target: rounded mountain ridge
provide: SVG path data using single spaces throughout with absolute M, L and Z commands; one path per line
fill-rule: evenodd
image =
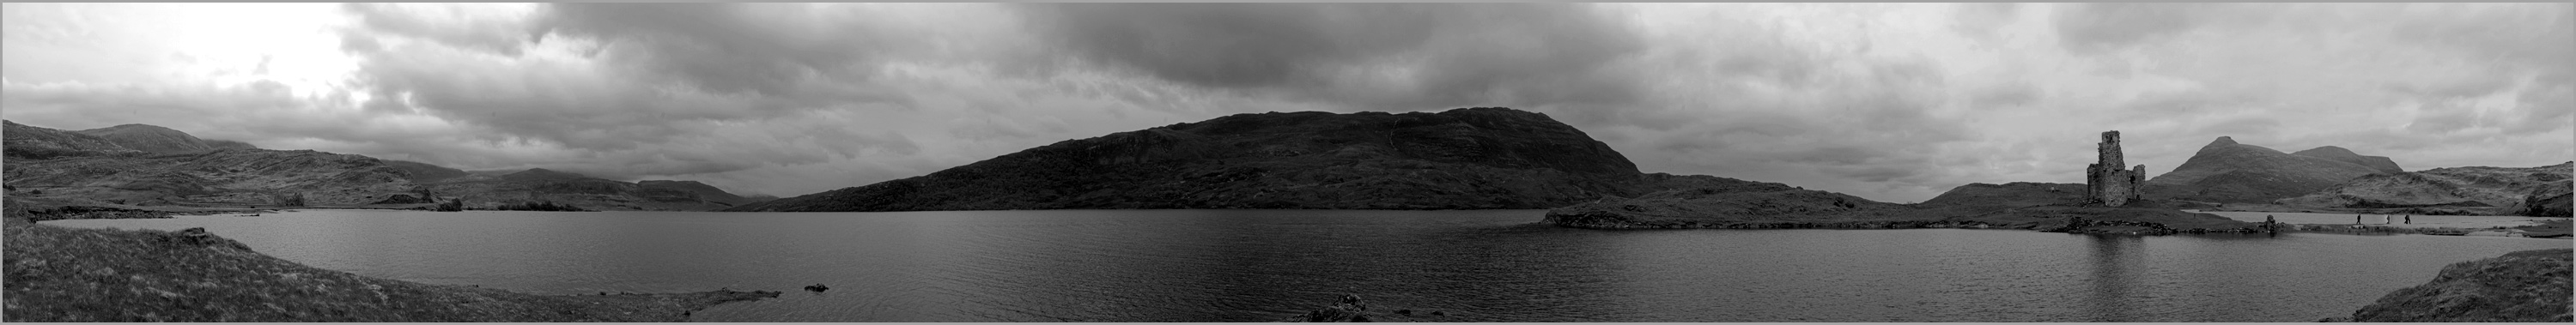
M 1239 114 L 1054 143 L 920 176 L 737 207 L 733 211 L 909 211 L 932 210 L 1196 208 L 1457 209 L 1525 209 L 1548 208 L 1597 199 L 1605 195 L 1642 195 L 1680 183 L 1709 181 L 1715 177 L 1641 174 L 1633 162 L 1580 130 L 1538 113 L 1499 107 L 1475 107 L 1432 112 L 1276 112 Z

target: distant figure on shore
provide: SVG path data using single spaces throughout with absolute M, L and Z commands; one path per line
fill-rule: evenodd
M 2362 224 L 2363 215 L 2358 213 L 2355 217 L 2355 224 L 2357 225 Z
M 2411 214 L 2409 215 L 2405 215 L 2404 220 L 2405 224 L 2411 224 Z

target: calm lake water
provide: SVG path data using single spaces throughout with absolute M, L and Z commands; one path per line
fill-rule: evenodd
M 268 254 L 326 269 L 433 284 L 476 285 L 539 294 L 682 292 L 728 288 L 787 291 L 778 299 L 720 305 L 694 314 L 697 321 L 1269 321 L 1308 311 L 1347 293 L 1361 295 L 1380 309 L 1446 310 L 1457 321 L 2302 321 L 2345 315 L 2393 290 L 2427 282 L 2443 265 L 2521 250 L 2571 247 L 2568 240 L 2452 236 L 2254 235 L 2094 236 L 2007 230 L 1723 230 L 1601 231 L 1540 226 L 1537 210 L 1431 211 L 1157 210 L 1153 211 L 1019 211 L 840 213 L 304 211 L 253 217 L 48 221 L 63 226 L 174 230 L 200 226 Z M 798 289 L 818 282 L 834 289 L 819 294 Z

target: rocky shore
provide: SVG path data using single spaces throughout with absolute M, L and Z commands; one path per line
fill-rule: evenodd
M 1726 187 L 1708 187 L 1660 192 L 1634 198 L 1611 198 L 1549 210 L 1541 223 L 1565 227 L 1595 229 L 1890 229 L 1929 228 L 2014 229 L 2072 233 L 2160 235 L 2184 233 L 2255 233 L 2272 231 L 2261 223 L 2238 221 L 2215 215 L 2184 212 L 2167 207 L 2165 201 L 2141 200 L 2122 208 L 2082 205 L 2081 188 L 2057 184 L 2017 183 L 2003 185 L 1971 184 L 1942 197 L 1919 204 L 1890 204 L 1829 192 L 1802 189 L 1780 184 L 1761 183 Z
M 2540 322 L 2563 323 L 2571 322 L 2571 286 L 2571 257 L 2576 257 L 2576 249 L 2550 249 L 2513 252 L 2497 257 L 2457 263 L 2447 266 L 2429 283 L 2392 292 L 2346 317 L 2329 318 L 2322 321 L 2367 322 Z
M 1465 321 L 1451 318 L 1452 314 L 1446 311 L 1387 308 L 1372 305 L 1364 301 L 1358 295 L 1345 295 L 1335 302 L 1309 312 L 1277 320 L 1281 322 L 1423 322 L 1446 321 Z
M 240 243 L 193 228 L 176 232 L 145 230 L 82 229 L 36 224 L 23 201 L 11 200 L 5 208 L 5 282 L 0 289 L 0 321 L 19 322 L 181 321 L 191 322 L 685 322 L 692 311 L 727 302 L 755 300 L 779 296 L 780 292 L 723 290 L 693 293 L 544 296 L 467 286 L 444 286 L 375 278 L 315 268 L 257 253 Z

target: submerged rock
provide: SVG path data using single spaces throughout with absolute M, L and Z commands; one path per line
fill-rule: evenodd
M 1337 303 L 1297 316 L 1292 317 L 1282 321 L 1291 322 L 1372 322 L 1366 306 L 1357 295 L 1345 295 Z

